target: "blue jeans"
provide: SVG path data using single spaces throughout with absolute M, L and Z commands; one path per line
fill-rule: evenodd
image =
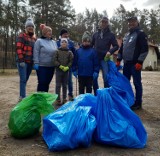
M 37 91 L 46 92 L 48 92 L 49 89 L 49 85 L 53 77 L 55 68 L 53 67 L 49 67 L 39 66 L 39 69 L 35 72 L 37 73 L 38 81 Z
M 18 62 L 17 65 L 17 66 L 20 78 L 20 84 L 19 88 L 20 92 L 20 98 L 22 98 L 26 97 L 26 85 L 32 70 L 33 65 L 28 63 L 25 63 L 25 66 L 23 67 L 20 66 Z
M 132 75 L 133 79 L 133 83 L 135 87 L 135 102 L 139 104 L 143 103 L 142 102 L 142 96 L 143 90 L 141 80 L 141 70 L 137 71 L 135 68 L 135 65 L 130 63 L 125 63 L 123 69 L 123 75 L 125 75 L 128 79 L 130 81 Z
M 73 88 L 72 75 L 72 68 L 70 68 L 68 78 L 68 95 L 72 97 L 73 97 Z
M 100 63 L 100 68 L 102 71 L 102 75 L 103 79 L 104 87 L 105 88 L 109 87 L 107 79 L 107 75 L 109 70 L 108 66 L 108 62 L 103 60 L 101 60 Z M 98 77 L 97 79 L 93 79 L 93 85 L 94 93 L 96 96 L 96 92 L 99 87 L 98 84 Z

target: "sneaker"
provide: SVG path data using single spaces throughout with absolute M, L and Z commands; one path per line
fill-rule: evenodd
M 20 97 L 19 96 L 18 103 L 22 101 L 23 99 L 24 98 Z
M 69 95 L 68 98 L 69 101 L 73 101 L 74 99 L 74 97 Z
M 62 105 L 61 102 L 61 100 L 56 100 L 54 104 L 57 105 Z
M 130 107 L 132 110 L 137 110 L 142 109 L 142 104 L 135 103 L 135 104 Z
M 63 99 L 63 102 L 61 103 L 65 104 L 67 101 L 67 99 Z

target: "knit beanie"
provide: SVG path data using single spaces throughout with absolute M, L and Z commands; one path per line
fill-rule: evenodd
M 61 38 L 61 43 L 60 41 L 61 45 L 64 40 L 68 45 L 68 41 L 67 38 Z
M 26 21 L 25 26 L 26 29 L 28 26 L 33 26 L 35 29 L 35 26 L 32 18 L 28 18 Z
M 87 41 L 91 42 L 91 34 L 87 31 L 85 31 L 82 37 L 82 42 Z
M 66 33 L 68 33 L 67 29 L 63 28 L 60 33 L 60 37 L 61 36 Z

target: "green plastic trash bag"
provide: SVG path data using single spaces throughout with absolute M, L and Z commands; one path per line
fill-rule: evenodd
M 41 115 L 47 115 L 53 112 L 54 110 L 53 106 L 52 105 L 57 98 L 58 95 L 56 94 L 52 94 L 44 92 L 37 92 L 39 93 L 34 93 L 24 99 L 15 106 L 12 110 L 10 114 L 10 116 L 8 126 L 12 136 L 16 137 L 17 138 L 23 138 L 27 137 L 32 136 L 38 133 L 41 126 Z

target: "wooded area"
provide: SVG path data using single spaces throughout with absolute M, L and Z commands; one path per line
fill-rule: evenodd
M 85 12 L 80 13 L 76 15 L 75 11 L 70 2 L 70 0 L 27 0 L 29 1 L 23 0 L 7 0 L 9 1 L 0 0 L 0 69 L 12 68 L 16 68 L 15 55 L 15 41 L 18 34 L 24 30 L 24 23 L 28 17 L 33 17 L 36 27 L 36 33 L 37 37 L 41 36 L 39 26 L 41 23 L 45 23 L 47 25 L 52 27 L 53 31 L 53 39 L 59 39 L 59 33 L 62 28 L 66 28 L 69 30 L 71 39 L 76 42 L 81 42 L 81 38 L 84 31 L 89 30 L 92 34 L 97 29 L 99 20 L 103 16 L 107 16 L 107 10 L 105 10 L 101 13 L 98 13 L 96 9 L 90 10 L 86 8 Z M 160 30 L 160 4 L 157 10 L 152 10 L 154 9 L 149 10 L 145 9 L 143 10 L 139 10 L 135 7 L 133 11 L 129 11 L 121 4 L 117 9 L 115 7 L 114 15 L 110 19 L 110 23 L 112 31 L 118 36 L 123 36 L 127 31 L 127 26 L 126 19 L 131 16 L 137 16 L 141 27 L 145 32 L 148 36 L 149 40 L 158 45 L 160 44 L 160 36 L 159 38 Z

